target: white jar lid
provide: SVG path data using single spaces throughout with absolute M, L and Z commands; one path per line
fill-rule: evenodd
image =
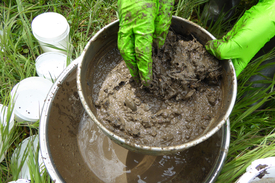
M 17 179 L 19 180 L 8 182 L 9 183 L 31 183 L 30 180 L 22 179 Z
M 1 104 L 0 105 L 0 122 L 5 126 L 7 125 L 7 121 L 8 107 Z M 10 131 L 13 126 L 14 124 L 14 115 L 13 111 L 12 111 L 9 122 L 9 129 Z
M 24 121 L 35 122 L 39 120 L 43 105 L 44 105 L 44 101 L 53 83 L 50 81 L 44 78 L 38 77 L 30 77 L 21 81 L 12 89 L 11 94 L 11 98 L 13 99 L 14 105 L 14 112 L 16 120 L 20 121 Z
M 19 146 L 14 151 L 11 158 L 12 163 L 18 162 L 17 163 L 18 169 L 19 167 L 19 166 L 22 162 L 22 166 L 18 176 L 18 178 L 31 180 L 30 171 L 28 166 L 28 162 L 30 157 L 28 152 L 29 152 L 32 150 L 33 150 L 34 156 L 37 151 L 37 147 L 39 142 L 39 138 L 38 135 L 33 135 L 23 140 Z M 42 173 L 44 168 L 44 164 L 42 158 L 40 150 L 39 151 L 38 161 L 40 173 Z M 29 149 L 28 143 L 31 143 L 30 146 L 32 149 Z M 37 160 L 33 159 L 34 162 L 37 162 L 35 161 Z
M 33 19 L 32 24 L 32 29 L 34 37 L 40 41 L 47 43 L 57 42 L 65 38 L 69 33 L 70 28 L 68 23 L 65 17 L 60 14 L 53 12 L 47 12 L 39 15 Z
M 8 107 L 1 104 L 0 105 L 0 122 L 1 122 L 3 126 L 7 126 L 7 123 L 9 123 L 9 131 L 11 130 L 14 125 L 14 114 L 12 111 L 9 122 L 7 120 L 8 111 Z M 1 157 L 0 155 L 0 162 L 2 162 L 5 157 L 5 155 L 6 151 Z M 2 151 L 3 145 L 3 140 L 1 140 L 0 143 L 0 151 Z M 2 135 L 0 131 L 0 133 L 0 138 Z
M 43 77 L 51 81 L 54 80 L 56 80 L 58 77 L 66 67 L 67 57 L 65 54 L 54 52 L 48 52 L 40 55 L 36 60 L 36 70 L 39 77 Z
M 235 182 L 238 183 L 268 183 L 275 182 L 275 157 L 266 157 L 268 158 L 258 159 L 254 160 L 246 169 L 246 172 Z

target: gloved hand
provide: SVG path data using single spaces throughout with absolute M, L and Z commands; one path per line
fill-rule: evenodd
M 153 41 L 159 48 L 162 47 L 165 41 L 168 30 L 171 23 L 174 0 L 118 0 L 119 27 L 118 38 L 118 47 L 123 58 L 126 64 L 129 69 L 131 74 L 136 81 L 141 81 L 142 85 L 148 86 L 152 78 L 152 47 Z
M 246 11 L 245 13 L 240 19 L 234 26 L 232 30 L 225 35 L 222 39 L 218 40 L 212 40 L 206 43 L 206 49 L 212 54 L 220 60 L 225 59 L 231 59 L 235 68 L 237 77 L 245 67 L 246 67 L 248 63 L 255 55 L 275 34 L 275 0 L 260 0 L 257 5 Z

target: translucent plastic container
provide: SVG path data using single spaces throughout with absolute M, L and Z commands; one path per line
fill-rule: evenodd
M 66 51 L 62 51 L 52 47 L 56 47 L 65 50 L 67 50 L 69 46 L 69 36 L 70 28 L 68 23 L 66 19 L 63 15 L 53 12 L 48 12 L 41 14 L 34 18 L 32 22 L 32 31 L 34 36 L 38 41 L 40 45 L 44 52 L 57 52 L 66 53 Z

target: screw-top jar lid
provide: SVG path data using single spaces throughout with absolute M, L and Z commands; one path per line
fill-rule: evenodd
M 39 120 L 43 105 L 44 105 L 44 101 L 53 83 L 50 81 L 44 78 L 38 77 L 30 77 L 21 81 L 13 88 L 11 92 L 11 96 L 14 101 L 14 112 L 17 120 L 20 119 L 24 121 L 35 122 Z
M 57 42 L 65 38 L 69 33 L 70 28 L 68 23 L 65 17 L 60 14 L 53 12 L 48 12 L 41 14 L 34 18 L 32 22 L 32 28 L 33 34 L 37 40 L 47 43 L 56 42 Z
M 17 162 L 18 168 L 20 171 L 18 176 L 23 179 L 27 179 L 29 180 L 31 179 L 30 172 L 29 168 L 28 163 L 31 159 L 30 160 L 31 157 L 28 152 L 31 150 L 29 149 L 30 147 L 35 151 L 32 153 L 36 154 L 37 150 L 38 142 L 39 144 L 39 139 L 38 135 L 32 135 L 22 141 L 20 144 L 14 151 L 11 158 L 12 163 L 13 163 Z M 41 154 L 40 149 L 39 151 L 38 158 L 38 162 L 40 169 L 41 176 L 44 168 L 44 165 Z M 21 168 L 19 166 L 22 161 L 24 161 Z M 31 143 L 30 146 L 27 144 Z M 34 158 L 33 161 L 36 161 Z M 16 181 L 16 183 L 20 183 L 18 182 Z
M 7 126 L 7 123 L 9 123 L 9 131 L 11 130 L 14 125 L 14 114 L 12 111 L 10 115 L 9 121 L 7 121 L 8 117 L 8 113 L 9 111 L 8 107 L 1 104 L 0 105 L 0 124 L 1 122 L 3 126 Z M 0 151 L 2 151 L 3 145 L 3 144 L 7 142 L 3 142 L 3 140 L 1 140 L 0 143 Z M 0 162 L 2 162 L 5 157 L 6 152 L 1 155 L 3 156 L 0 156 Z M 1 131 L 0 132 L 0 136 L 3 135 Z M 9 138 L 5 139 L 8 140 L 8 139 Z
M 66 67 L 67 60 L 67 56 L 65 54 L 54 52 L 48 52 L 40 55 L 36 60 L 36 69 L 38 76 L 43 77 L 51 81 L 54 80 L 56 80 L 61 73 Z

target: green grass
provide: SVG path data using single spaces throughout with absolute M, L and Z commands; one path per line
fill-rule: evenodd
M 116 1 L 112 0 L 30 0 L 3 0 L 0 4 L 0 28 L 5 33 L 0 37 L 1 41 L 0 45 L 5 51 L 0 53 L 0 102 L 5 105 L 9 106 L 8 116 L 11 115 L 12 104 L 10 102 L 9 93 L 15 84 L 27 77 L 36 76 L 35 65 L 35 60 L 42 52 L 37 41 L 32 34 L 31 27 L 31 23 L 34 17 L 44 12 L 52 11 L 64 15 L 67 19 L 71 29 L 70 33 L 72 52 L 68 52 L 68 59 L 75 59 L 81 54 L 86 44 L 96 32 L 109 23 L 117 19 L 117 10 Z M 253 83 L 248 80 L 251 76 L 259 73 L 263 66 L 259 66 L 261 62 L 274 57 L 275 53 L 273 49 L 273 51 L 250 63 L 238 79 L 238 92 L 236 104 L 230 117 L 231 129 L 231 141 L 227 159 L 219 177 L 217 182 L 234 182 L 238 177 L 244 173 L 247 166 L 255 159 L 274 156 L 275 152 L 274 141 L 275 136 L 274 132 L 275 122 L 274 114 L 275 109 L 274 94 L 274 78 L 266 78 L 258 82 L 266 83 L 270 86 L 265 90 L 253 87 Z M 214 22 L 208 24 L 201 16 L 204 4 L 208 0 L 179 0 L 175 6 L 174 15 L 181 16 L 199 24 L 204 27 L 215 36 L 219 38 L 232 28 L 234 24 L 243 13 L 245 9 L 249 8 L 257 2 L 255 1 L 241 1 L 234 16 L 227 21 L 223 21 L 222 15 L 215 24 Z M 17 124 L 10 130 L 1 124 L 1 130 L 3 146 L 0 156 L 6 152 L 4 161 L 0 163 L 0 182 L 6 182 L 17 179 L 20 169 L 11 162 L 11 157 L 14 151 L 25 138 L 38 133 L 39 122 L 31 125 Z M 36 182 L 51 182 L 47 172 L 44 172 L 43 176 L 40 175 L 37 160 L 38 154 L 30 149 L 36 148 L 29 144 L 25 155 L 30 157 L 28 163 L 31 174 L 31 179 Z M 260 108 L 261 104 L 268 102 L 265 108 Z M 255 105 L 251 105 L 257 102 L 259 102 Z
M 112 1 L 95 0 L 91 1 L 70 0 L 66 1 L 55 0 L 51 1 L 44 1 L 24 0 L 10 1 L 4 0 L 0 5 L 0 29 L 5 33 L 1 37 L 0 47 L 4 48 L 4 52 L 0 52 L 0 102 L 6 105 L 10 105 L 9 93 L 15 84 L 27 77 L 36 76 L 35 65 L 35 60 L 42 52 L 37 41 L 32 34 L 31 27 L 31 23 L 34 17 L 44 12 L 53 11 L 61 14 L 65 16 L 70 26 L 70 32 L 71 46 L 74 50 L 68 53 L 68 60 L 77 58 L 82 52 L 85 46 L 94 34 L 107 24 L 117 19 L 116 10 L 116 2 Z M 20 166 L 11 162 L 11 157 L 16 147 L 26 138 L 31 135 L 38 133 L 39 122 L 30 125 L 18 124 L 9 132 L 7 128 L 1 127 L 1 139 L 5 138 L 4 144 L 0 155 L 7 151 L 5 160 L 0 165 L 0 182 L 4 183 L 13 180 L 17 180 L 20 170 Z M 46 170 L 41 177 L 37 161 L 38 154 L 31 150 L 34 148 L 30 142 L 26 151 L 26 158 L 29 157 L 28 163 L 31 174 L 32 181 L 39 182 L 51 182 Z M 12 115 L 9 112 L 8 116 Z
M 275 135 L 274 131 L 275 123 L 275 106 L 273 101 L 275 93 L 274 86 L 275 82 L 275 78 L 268 78 L 257 82 L 266 83 L 270 86 L 265 89 L 256 88 L 252 87 L 253 82 L 248 82 L 249 77 L 257 73 L 261 62 L 270 58 L 275 58 L 274 50 L 260 58 L 253 61 L 238 78 L 238 92 L 236 104 L 230 117 L 231 129 L 231 141 L 227 159 L 217 182 L 232 182 L 245 172 L 247 167 L 256 159 L 270 157 L 275 155 L 275 143 L 274 145 Z M 265 103 L 267 103 L 264 108 L 260 107 Z M 271 65 L 266 65 L 267 67 Z

